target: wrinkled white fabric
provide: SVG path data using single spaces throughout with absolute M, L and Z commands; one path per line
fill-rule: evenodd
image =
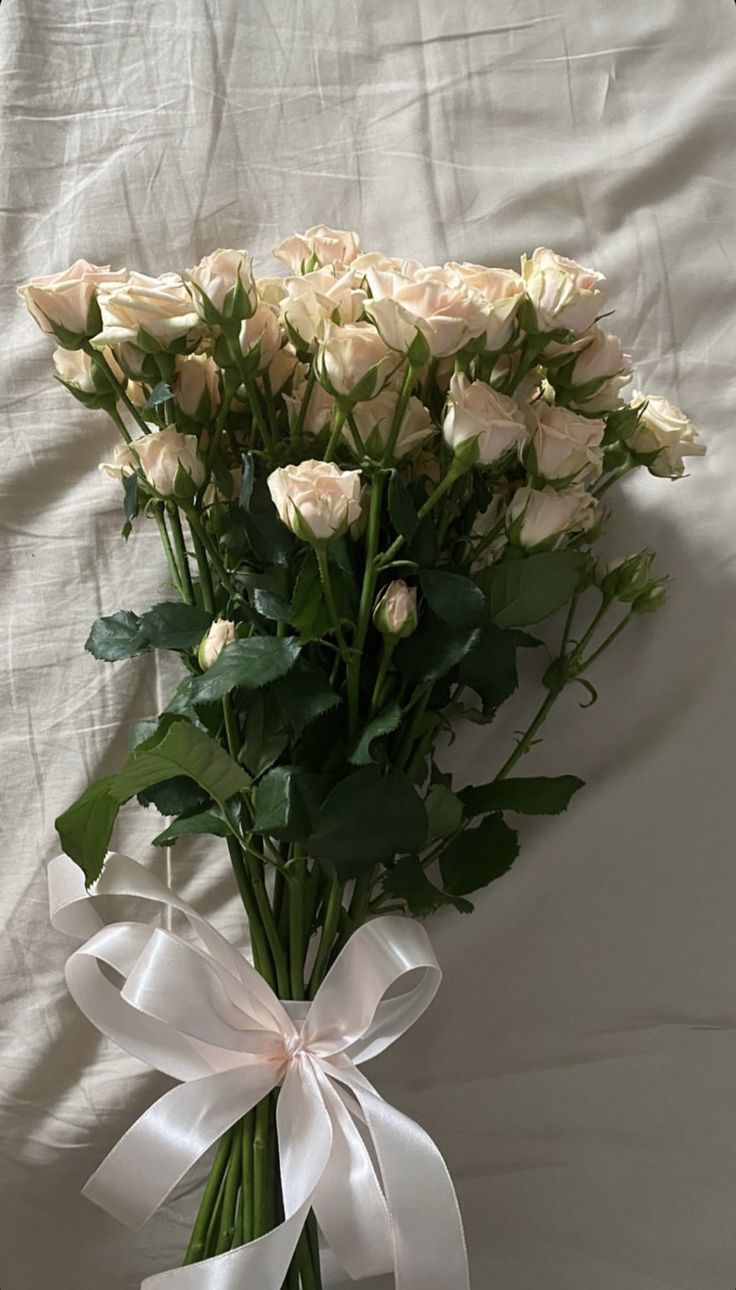
M 175 670 L 149 659 L 104 666 L 82 652 L 90 620 L 125 606 L 139 610 L 169 593 L 155 529 L 143 526 L 123 545 L 118 491 L 95 470 L 115 441 L 103 417 L 80 408 L 51 379 L 50 349 L 13 293 L 31 273 L 62 269 L 78 256 L 152 272 L 189 266 L 218 244 L 251 247 L 266 270 L 268 250 L 287 233 L 321 221 L 361 231 L 365 246 L 437 261 L 452 257 L 514 266 L 519 252 L 545 243 L 605 272 L 616 316 L 606 321 L 637 360 L 636 384 L 682 403 L 708 438 L 710 454 L 674 485 L 642 475 L 625 485 L 604 541 L 611 556 L 652 545 L 675 580 L 663 615 L 642 621 L 594 671 L 600 702 L 582 713 L 572 690 L 562 700 L 525 770 L 578 773 L 589 782 L 565 817 L 522 821 L 524 850 L 510 874 L 480 896 L 472 919 L 444 914 L 429 929 L 446 977 L 441 996 L 402 1044 L 369 1068 L 383 1096 L 426 1128 L 449 1162 L 466 1222 L 474 1284 L 513 1290 L 719 1290 L 734 1283 L 736 1263 L 736 1049 L 733 929 L 734 524 L 733 183 L 736 7 L 725 3 L 458 0 L 454 3 L 244 3 L 240 0 L 5 0 L 0 9 L 0 399 L 2 443 L 3 814 L 0 1089 L 0 1284 L 4 1290 L 126 1290 L 176 1262 L 185 1246 L 202 1173 L 196 1171 L 136 1239 L 78 1194 L 96 1163 L 168 1083 L 98 1038 L 68 998 L 63 980 L 66 941 L 48 931 L 43 865 L 58 849 L 52 819 L 94 777 L 120 764 L 128 721 L 156 713 L 175 684 Z M 182 840 L 169 856 L 147 849 L 157 818 L 126 807 L 114 843 L 142 857 L 234 941 L 242 932 L 223 847 Z M 464 783 L 490 777 L 538 699 L 530 690 L 509 704 L 494 728 L 466 728 L 444 758 Z M 333 1270 L 332 1290 L 348 1290 L 345 1275 Z M 538 677 L 542 660 L 527 658 L 527 676 Z

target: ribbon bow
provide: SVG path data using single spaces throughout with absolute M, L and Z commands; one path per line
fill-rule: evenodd
M 457 1200 L 446 1166 L 434 1143 L 418 1125 L 384 1101 L 357 1067 L 389 1046 L 423 1013 L 438 989 L 441 973 L 424 929 L 408 919 L 384 916 L 356 930 L 328 973 L 311 1004 L 283 1003 L 244 957 L 207 922 L 144 867 L 124 855 L 111 854 L 97 883 L 87 893 L 81 870 L 64 855 L 52 860 L 48 869 L 52 923 L 60 930 L 87 941 L 66 961 L 66 980 L 74 999 L 91 1022 L 119 1046 L 180 1082 L 150 1107 L 123 1136 L 86 1184 L 83 1194 L 132 1228 L 144 1223 L 212 1144 L 275 1087 L 281 1085 L 276 1116 L 285 1221 L 261 1238 L 211 1259 L 146 1278 L 142 1290 L 280 1290 L 310 1207 L 344 1271 L 357 1280 L 393 1270 L 398 1290 L 469 1290 L 467 1256 Z M 144 897 L 185 916 L 196 940 L 144 922 L 103 923 L 89 896 Z M 120 974 L 122 986 L 112 983 L 101 964 Z M 379 1170 L 358 1125 L 366 1126 Z M 385 997 L 409 973 L 414 979 Z

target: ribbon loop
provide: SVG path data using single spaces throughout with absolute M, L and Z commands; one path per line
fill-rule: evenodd
M 151 1216 L 200 1157 L 235 1123 L 279 1084 L 276 1120 L 285 1220 L 265 1236 L 212 1259 L 147 1278 L 142 1290 L 240 1290 L 245 1283 L 266 1290 L 280 1289 L 309 1210 L 313 1207 L 323 1233 L 348 1274 L 356 1280 L 393 1270 L 398 1290 L 469 1290 L 467 1257 L 457 1200 L 443 1159 L 426 1133 L 382 1099 L 356 1066 L 385 1049 L 409 1028 L 433 999 L 442 975 L 423 928 L 409 920 L 383 916 L 356 930 L 332 966 L 311 1004 L 281 1002 L 245 957 L 154 875 L 129 857 L 111 853 L 96 885 L 86 893 L 81 872 L 65 855 L 48 865 L 52 921 L 60 930 L 87 940 L 67 961 L 67 979 L 72 996 L 94 1025 L 120 1046 L 179 1082 L 128 1129 L 85 1186 L 84 1195 L 133 1227 Z M 142 897 L 183 915 L 197 941 L 143 922 L 104 923 L 90 896 Z M 124 983 L 114 986 L 100 965 L 114 968 Z

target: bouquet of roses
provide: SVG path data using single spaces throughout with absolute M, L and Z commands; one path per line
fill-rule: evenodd
M 521 272 L 457 262 L 432 267 L 361 250 L 354 234 L 319 226 L 275 249 L 287 276 L 255 278 L 247 252 L 219 249 L 184 276 L 115 272 L 80 261 L 63 274 L 33 280 L 20 290 L 35 320 L 58 345 L 53 357 L 58 378 L 84 407 L 109 414 L 122 439 L 102 471 L 120 482 L 127 540 L 139 523 L 156 522 L 174 596 L 148 609 L 124 607 L 94 622 L 86 647 L 98 660 L 117 661 L 161 649 L 178 654 L 183 677 L 163 712 L 130 728 L 130 754 L 119 772 L 96 782 L 56 821 L 63 849 L 93 888 L 165 898 L 139 875 L 126 888 L 119 855 L 105 860 L 119 806 L 133 797 L 167 818 L 152 844 L 167 848 L 188 834 L 223 839 L 246 914 L 253 964 L 235 964 L 214 933 L 170 893 L 165 899 L 187 916 L 207 948 L 207 988 L 172 933 L 95 954 L 128 981 L 122 995 L 105 979 L 105 1007 L 83 995 L 91 1019 L 151 1061 L 145 1037 L 134 1044 L 114 1008 L 138 1009 L 146 1024 L 177 1028 L 204 1064 L 193 1081 L 171 1060 L 158 1066 L 193 1084 L 268 1067 L 269 1082 L 251 1087 L 249 1101 L 211 1114 L 207 1134 L 163 1183 L 164 1195 L 194 1158 L 219 1139 L 185 1264 L 250 1249 L 253 1286 L 320 1286 L 318 1224 L 352 1275 L 364 1275 L 418 1256 L 401 1248 L 415 1229 L 402 1218 L 377 1096 L 352 1064 L 386 1045 L 379 1037 L 356 1047 L 358 1027 L 329 1052 L 312 1037 L 309 1053 L 330 1129 L 324 1178 L 295 1188 L 288 1137 L 304 1131 L 305 1103 L 294 1114 L 288 1073 L 307 1050 L 303 1021 L 341 969 L 344 1007 L 378 979 L 362 1028 L 391 1029 L 390 976 L 378 970 L 402 939 L 400 914 L 420 919 L 444 905 L 469 913 L 472 894 L 507 872 L 518 854 L 518 834 L 506 815 L 562 812 L 582 783 L 572 775 L 544 778 L 512 775 L 565 686 L 580 685 L 595 699 L 588 669 L 627 627 L 663 605 L 666 579 L 652 575 L 653 552 L 637 551 L 606 565 L 595 555 L 610 488 L 635 467 L 669 479 L 683 475 L 685 457 L 703 452 L 685 415 L 661 396 L 621 395 L 633 372 L 619 340 L 598 324 L 606 309 L 602 275 L 543 248 L 521 259 Z M 516 688 L 519 650 L 540 656 L 541 703 L 531 724 L 483 782 L 459 788 L 435 760 L 436 746 L 461 721 L 489 723 Z M 175 990 L 178 970 L 192 973 L 183 1004 L 151 1002 L 153 966 L 160 992 Z M 459 1286 L 465 1273 L 440 1273 L 436 1282 L 414 1269 L 402 1286 Z M 560 642 L 552 648 L 534 633 L 538 623 L 560 613 Z M 402 963 L 432 972 L 429 950 L 402 948 Z M 356 1210 L 374 1203 L 375 1259 Z M 351 1202 L 347 1159 L 362 1167 L 361 1197 Z M 205 997 L 218 1025 L 192 1022 Z M 277 1257 L 263 1237 L 289 1230 Z M 270 1249 L 267 1271 L 256 1274 L 258 1249 Z M 236 1285 L 205 1277 L 181 1286 Z M 362 1141 L 369 1126 L 380 1168 Z M 174 1150 L 159 1121 L 158 1149 Z M 301 1174 L 320 1151 L 313 1138 Z M 76 969 L 69 986 L 83 997 Z

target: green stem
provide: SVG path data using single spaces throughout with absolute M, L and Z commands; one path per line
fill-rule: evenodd
M 253 1208 L 253 1234 L 255 1240 L 266 1232 L 267 1187 L 270 1181 L 267 1177 L 268 1145 L 270 1133 L 270 1100 L 267 1096 L 255 1107 L 255 1121 L 253 1141 L 253 1178 L 252 1182 Z
M 218 1145 L 213 1164 L 208 1177 L 193 1230 L 183 1263 L 184 1266 L 200 1261 L 204 1254 L 208 1230 L 220 1189 L 228 1164 L 234 1130 L 230 1129 L 221 1139 Z
M 322 1290 L 322 1282 L 318 1231 L 316 1219 L 313 1211 L 310 1211 L 306 1223 L 306 1231 L 317 1290 Z
M 340 437 L 341 431 L 348 414 L 348 409 L 336 402 L 332 418 L 330 433 L 328 442 L 324 456 L 324 461 L 329 463 L 333 459 Z
M 529 751 L 536 734 L 562 691 L 558 688 L 548 691 L 540 707 L 519 741 L 515 749 L 494 777 L 496 780 L 505 778 L 521 758 Z
M 453 461 L 448 472 L 442 479 L 420 508 L 417 514 L 417 518 L 420 523 L 432 510 L 464 471 Z M 376 569 L 380 570 L 392 561 L 406 540 L 400 534 L 384 553 L 376 557 L 375 564 Z
M 330 614 L 334 634 L 344 660 L 347 662 L 349 651 L 342 628 L 341 622 L 334 596 L 329 569 L 329 562 L 324 543 L 315 543 L 314 549 L 317 558 L 321 582 L 328 610 Z
M 87 341 L 82 347 L 87 354 L 91 357 L 92 361 L 102 368 L 107 378 L 119 395 L 122 402 L 145 435 L 151 434 L 151 429 L 143 418 L 139 410 L 128 396 L 125 386 L 117 377 L 101 351 L 93 349 Z
M 354 736 L 357 732 L 359 721 L 360 689 L 360 675 L 362 655 L 371 619 L 377 575 L 376 558 L 380 536 L 380 527 L 384 480 L 384 476 L 380 473 L 374 477 L 371 493 L 367 531 L 365 564 L 359 606 L 357 627 L 347 671 L 348 716 L 350 733 Z
M 189 605 L 195 605 L 194 592 L 181 522 L 178 510 L 175 504 L 171 504 L 168 509 L 173 545 L 179 572 L 182 599 Z
M 570 658 L 575 659 L 581 657 L 583 650 L 590 641 L 595 633 L 600 623 L 609 610 L 613 602 L 609 597 L 604 596 L 601 605 L 591 621 L 586 631 L 576 646 Z
M 382 653 L 371 699 L 370 716 L 374 715 L 380 706 L 381 699 L 384 689 L 387 674 L 393 653 L 397 643 L 397 638 L 384 635 Z
M 398 745 L 394 759 L 396 766 L 400 769 L 404 769 L 409 760 L 413 744 L 419 733 L 419 728 L 425 715 L 434 684 L 433 680 L 418 687 L 409 706 L 414 706 L 411 719 L 403 732 Z
M 635 463 L 630 459 L 621 466 L 613 470 L 606 479 L 591 490 L 593 494 L 596 498 L 600 498 L 616 483 L 634 468 Z
M 225 1177 L 219 1227 L 215 1248 L 215 1254 L 223 1253 L 232 1248 L 236 1237 L 236 1219 L 238 1196 L 241 1178 L 241 1127 L 238 1123 L 234 1128 L 228 1165 Z
M 308 992 L 309 998 L 313 999 L 324 977 L 334 943 L 339 923 L 342 906 L 342 887 L 334 871 L 330 876 L 330 885 L 324 912 L 319 945 L 310 979 Z
M 196 528 L 192 526 L 189 518 L 190 530 L 199 572 L 199 579 L 204 609 L 215 617 L 215 595 L 206 549 Z
M 236 383 L 226 374 L 222 400 L 213 429 L 205 460 L 206 469 L 209 476 L 218 448 L 221 436 L 234 394 L 237 387 Z
M 154 510 L 154 514 L 159 531 L 167 562 L 172 583 L 181 600 L 185 599 L 182 589 L 177 564 L 166 525 L 164 507 L 157 505 Z
M 305 389 L 301 405 L 297 416 L 291 429 L 290 436 L 292 443 L 295 443 L 301 435 L 316 379 L 316 370 L 313 363 L 311 364 L 308 372 Z
M 229 573 L 222 560 L 215 544 L 212 540 L 195 509 L 190 506 L 185 506 L 185 513 L 193 533 L 195 532 L 204 548 L 223 588 L 231 598 L 242 601 L 243 598 L 234 585 Z
M 304 922 L 304 887 L 306 875 L 306 863 L 303 857 L 299 856 L 293 860 L 289 875 L 289 963 L 291 998 L 295 1000 L 302 1000 L 304 996 L 304 963 L 305 945 Z
M 255 1118 L 255 1111 L 251 1110 L 243 1118 L 241 1128 L 240 1148 L 241 1152 L 241 1193 L 242 1197 L 241 1216 L 241 1228 L 240 1235 L 242 1244 L 248 1244 L 254 1237 L 254 1213 L 253 1204 L 254 1200 L 253 1177 L 253 1149 Z
M 385 466 L 391 463 L 394 451 L 406 409 L 416 378 L 416 370 L 413 364 L 409 361 L 400 393 L 398 397 L 391 426 L 382 458 L 382 465 Z
M 631 609 L 613 630 L 609 634 L 587 659 L 581 661 L 581 665 L 573 672 L 573 678 L 589 668 L 600 656 L 617 638 L 636 615 L 635 611 Z
M 109 415 L 113 421 L 124 440 L 128 445 L 133 442 L 132 438 L 125 424 L 119 414 L 115 406 L 107 409 Z
M 276 988 L 277 978 L 268 940 L 260 919 L 260 911 L 251 880 L 245 861 L 242 847 L 234 837 L 228 837 L 227 843 L 235 878 L 248 921 L 256 968 L 272 987 Z

